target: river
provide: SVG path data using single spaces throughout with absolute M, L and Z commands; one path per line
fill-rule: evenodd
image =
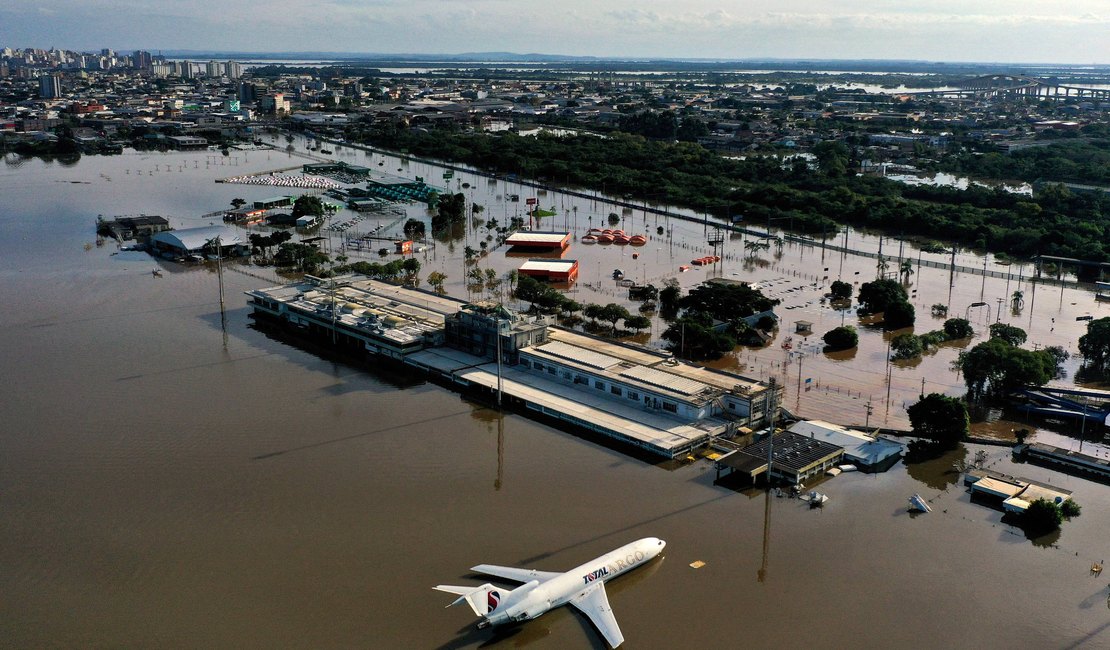
M 712 466 L 703 461 L 658 467 L 575 435 L 509 413 L 504 416 L 421 379 L 331 357 L 326 350 L 285 339 L 252 323 L 242 291 L 268 283 L 241 272 L 224 272 L 225 309 L 214 267 L 183 267 L 93 243 L 96 214 L 166 214 L 177 227 L 207 223 L 195 217 L 226 205 L 237 196 L 252 200 L 278 194 L 271 188 L 212 183 L 222 177 L 295 165 L 286 152 L 127 153 L 115 157 L 84 157 L 74 165 L 6 157 L 0 167 L 0 348 L 7 386 L 0 396 L 0 638 L 10 647 L 604 647 L 588 621 L 559 609 L 507 635 L 475 630 L 465 608 L 442 609 L 452 599 L 433 584 L 480 584 L 466 568 L 482 562 L 563 570 L 641 536 L 658 535 L 669 543 L 663 559 L 609 585 L 609 597 L 629 647 L 828 643 L 861 647 L 1104 647 L 1110 642 L 1106 579 L 1088 576 L 1091 563 L 1109 557 L 1110 488 L 1028 465 L 1014 466 L 1005 447 L 987 447 L 991 467 L 1073 489 L 1084 514 L 1063 526 L 1061 534 L 1030 542 L 996 511 L 971 503 L 948 469 L 957 458 L 970 458 L 979 446 L 924 465 L 899 466 L 882 475 L 845 474 L 820 485 L 831 499 L 822 511 L 796 501 L 714 486 Z M 821 333 L 842 315 L 819 304 L 815 292 L 787 290 L 820 278 L 874 274 L 874 259 L 843 258 L 795 244 L 765 254 L 766 265 L 727 260 L 718 272 L 767 282 Z M 672 236 L 650 242 L 637 261 L 629 248 L 573 245 L 584 265 L 578 300 L 622 299 L 613 283 L 602 280 L 613 266 L 655 280 L 705 250 L 703 226 L 659 218 Z M 1002 320 L 1027 325 L 1037 342 L 1073 344 L 1078 326 L 1063 316 L 1096 309 L 1080 290 L 1039 287 L 1034 303 Z M 864 393 L 886 387 L 883 333 L 865 329 L 857 355 L 875 360 L 854 366 L 815 352 L 802 363 Z M 956 311 L 981 296 L 993 306 L 1003 281 L 958 275 L 952 287 L 924 266 L 914 279 L 920 306 L 950 292 Z M 463 174 L 470 197 L 488 205 L 486 215 L 502 218 L 521 208 L 531 192 Z M 450 291 L 465 296 L 459 269 L 465 243 L 476 244 L 486 236 L 476 227 L 428 252 L 425 271 L 443 267 Z M 953 352 L 941 352 L 914 370 L 894 369 L 896 395 L 916 393 L 921 374 L 933 387 L 956 391 L 959 381 L 946 369 Z M 608 211 L 548 195 L 577 233 Z M 435 168 L 343 149 L 336 156 L 440 178 Z M 781 337 L 764 350 L 736 353 L 736 364 L 756 370 L 782 359 Z M 933 500 L 934 513 L 911 517 L 905 499 L 916 491 Z M 655 217 L 637 212 L 625 218 L 630 229 L 655 231 Z M 511 267 L 496 250 L 481 263 L 501 270 Z M 850 232 L 850 244 L 874 248 L 877 238 Z M 814 393 L 788 394 L 804 412 Z M 684 287 L 703 279 L 707 271 L 679 275 Z M 997 315 L 972 313 L 978 330 Z M 842 419 L 862 417 L 858 398 Z M 521 206 L 496 199 L 521 193 Z M 267 277 L 270 269 L 239 269 Z

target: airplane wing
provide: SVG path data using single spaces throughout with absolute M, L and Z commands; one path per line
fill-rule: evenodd
M 591 621 L 603 636 L 611 647 L 615 648 L 621 645 L 624 639 L 608 601 L 604 587 L 604 583 L 598 582 L 571 600 L 570 604 L 582 611 Z
M 563 574 L 556 572 L 547 572 L 530 569 L 526 569 L 493 565 L 484 564 L 471 567 L 470 571 L 499 577 L 513 581 L 523 583 L 529 582 L 533 580 L 537 580 L 541 583 Z

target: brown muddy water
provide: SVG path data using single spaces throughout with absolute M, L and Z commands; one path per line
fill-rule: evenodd
M 83 159 L 74 166 L 6 158 L 0 172 L 5 208 L 0 212 L 3 391 L 0 395 L 0 508 L 0 635 L 6 647 L 312 647 L 317 648 L 604 647 L 586 619 L 563 608 L 504 635 L 473 629 L 473 616 L 430 588 L 437 583 L 481 583 L 466 568 L 484 562 L 563 570 L 641 536 L 656 535 L 669 542 L 665 559 L 610 584 L 610 600 L 630 647 L 661 648 L 748 644 L 901 647 L 1097 648 L 1110 645 L 1107 578 L 1089 576 L 1090 563 L 1109 558 L 1110 487 L 1009 461 L 1007 448 L 988 447 L 991 467 L 1072 489 L 1084 512 L 1057 535 L 1031 541 L 991 509 L 971 503 L 949 468 L 980 448 L 974 445 L 934 462 L 875 475 L 845 474 L 820 484 L 831 500 L 822 511 L 797 501 L 713 485 L 714 470 L 704 460 L 665 469 L 515 414 L 504 415 L 415 377 L 332 358 L 323 349 L 284 339 L 252 324 L 241 292 L 267 282 L 238 272 L 225 272 L 226 308 L 221 316 L 215 269 L 164 264 L 107 246 L 85 250 L 96 214 L 170 214 L 180 228 L 238 196 L 253 200 L 278 193 L 270 188 L 216 185 L 215 178 L 292 164 L 285 153 L 250 152 L 232 170 L 199 154 L 139 154 Z M 632 267 L 629 251 L 573 246 L 584 261 L 579 299 L 618 298 L 617 288 L 585 272 L 591 265 Z M 789 247 L 756 276 L 791 278 L 821 269 L 818 252 Z M 838 385 L 885 391 L 885 384 L 858 376 L 852 362 L 815 355 L 801 362 L 836 369 Z M 679 244 L 648 245 L 640 259 L 660 256 L 644 273 L 658 276 L 693 254 Z M 1083 301 L 1080 292 L 1039 289 L 1033 321 Z M 950 382 L 944 359 L 931 369 L 895 369 L 895 386 Z M 430 263 L 456 275 L 467 236 L 428 254 Z M 773 364 L 784 356 L 778 339 L 766 351 L 737 355 L 737 364 Z M 917 491 L 934 502 L 932 515 L 910 516 L 905 499 Z M 882 334 L 867 331 L 857 357 L 879 355 Z M 815 302 L 799 310 L 821 332 L 830 320 Z M 1071 322 L 1038 336 L 1046 344 L 1076 336 Z M 976 297 L 979 278 L 959 279 L 953 295 Z M 505 257 L 496 251 L 486 259 L 498 269 Z M 810 296 L 782 291 L 803 306 Z

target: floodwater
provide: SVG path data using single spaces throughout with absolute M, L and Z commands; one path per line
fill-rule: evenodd
M 2 499 L 0 636 L 9 647 L 604 647 L 586 619 L 564 608 L 505 634 L 474 630 L 472 614 L 430 588 L 438 583 L 481 584 L 466 568 L 481 562 L 565 569 L 641 536 L 667 539 L 666 558 L 609 585 L 610 600 L 630 647 L 832 642 L 863 647 L 1106 647 L 1110 642 L 1107 579 L 1089 576 L 1090 564 L 1107 558 L 1110 487 L 1032 467 L 1011 465 L 1006 448 L 988 447 L 991 467 L 1072 489 L 1084 512 L 1055 536 L 1031 541 L 957 488 L 951 463 L 980 449 L 879 475 L 845 474 L 820 484 L 831 502 L 814 512 L 801 502 L 713 485 L 713 467 L 702 460 L 666 469 L 515 414 L 499 414 L 419 378 L 332 358 L 324 347 L 290 341 L 251 322 L 242 291 L 266 283 L 268 268 L 225 271 L 225 309 L 220 309 L 218 275 L 208 266 L 187 268 L 92 244 L 95 215 L 164 214 L 181 227 L 241 196 L 249 200 L 278 194 L 273 188 L 213 184 L 213 179 L 297 164 L 283 152 L 240 152 L 236 163 L 204 152 L 87 157 L 72 165 L 7 157 L 0 169 L 5 208 L 0 214 L 2 363 L 8 385 L 0 396 L 0 491 Z M 579 300 L 623 299 L 606 274 L 617 263 L 655 280 L 707 247 L 693 244 L 701 225 L 662 221 L 674 234 L 649 244 L 635 265 L 629 248 L 573 246 L 584 262 Z M 763 266 L 727 260 L 717 273 L 773 281 L 773 291 L 820 332 L 841 316 L 791 288 L 842 264 L 839 257 L 787 243 L 780 260 L 769 250 Z M 801 362 L 829 382 L 878 388 L 871 368 L 886 368 L 881 358 L 859 367 L 816 353 Z M 1039 287 L 1016 324 L 1087 308 L 1082 292 Z M 429 252 L 427 268 L 447 268 L 460 292 L 462 246 L 485 236 L 479 231 Z M 946 368 L 949 349 L 926 361 L 930 389 L 959 385 Z M 766 350 L 737 354 L 736 364 L 771 366 L 784 356 L 778 339 Z M 980 295 L 979 276 L 958 277 L 952 292 L 957 309 Z M 1035 335 L 1044 344 L 1074 340 L 1077 325 L 1060 318 L 1060 328 Z M 933 501 L 933 514 L 909 516 L 905 498 L 916 492 Z M 857 357 L 881 354 L 883 334 L 866 330 Z M 922 370 L 895 368 L 893 385 L 915 390 Z M 847 257 L 841 274 L 874 273 L 874 259 Z M 507 190 L 500 184 L 489 196 L 489 217 L 510 211 L 492 197 Z M 481 263 L 509 268 L 497 250 Z M 707 271 L 679 275 L 691 287 Z M 804 412 L 816 392 L 798 395 Z M 986 297 L 1002 291 L 987 280 Z

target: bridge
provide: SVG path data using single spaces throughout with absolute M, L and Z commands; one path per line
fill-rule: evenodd
M 1104 89 L 1062 84 L 1052 81 L 1021 75 L 994 74 L 972 78 L 957 83 L 952 89 L 911 93 L 918 97 L 978 98 L 995 97 L 1025 97 L 1055 100 L 1071 98 L 1082 98 L 1110 100 L 1110 89 Z

